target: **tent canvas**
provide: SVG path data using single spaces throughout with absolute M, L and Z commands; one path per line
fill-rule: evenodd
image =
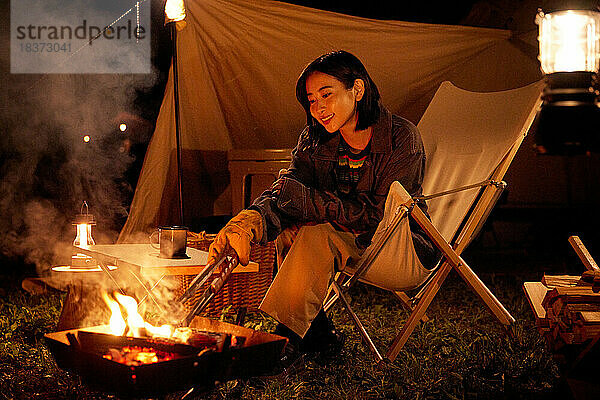
M 361 59 L 381 91 L 383 103 L 393 112 L 417 122 L 442 81 L 448 80 L 465 89 L 475 91 L 492 91 L 516 88 L 540 79 L 539 64 L 513 44 L 515 40 L 510 31 L 494 29 L 374 20 L 350 16 L 267 0 L 246 1 L 236 0 L 186 0 L 187 26 L 178 33 L 178 54 L 182 152 L 183 158 L 185 223 L 204 216 L 229 214 L 231 209 L 227 160 L 227 150 L 242 148 L 292 148 L 305 122 L 304 112 L 295 99 L 295 80 L 305 65 L 323 53 L 338 49 L 350 51 Z M 131 241 L 135 232 L 146 231 L 158 225 L 178 222 L 175 151 L 173 84 L 171 71 L 153 137 L 148 149 L 128 219 L 119 238 L 120 242 Z

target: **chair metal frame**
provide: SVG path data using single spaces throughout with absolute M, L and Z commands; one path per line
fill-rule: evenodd
M 506 185 L 502 180 L 527 133 L 541 102 L 538 101 L 521 130 L 519 137 L 513 144 L 487 180 L 471 185 L 423 197 L 411 199 L 398 208 L 390 225 L 380 240 L 369 247 L 352 274 L 344 272 L 338 273 L 331 284 L 324 306 L 326 312 L 339 300 L 349 314 L 362 337 L 378 361 L 393 361 L 397 356 L 420 321 L 427 318 L 425 313 L 450 271 L 454 269 L 472 290 L 478 295 L 500 323 L 508 330 L 516 320 L 480 279 L 460 255 L 466 247 L 477 234 L 497 202 Z M 392 291 L 404 304 L 412 308 L 411 314 L 383 356 L 373 342 L 362 323 L 352 308 L 348 299 L 348 290 L 366 274 L 381 249 L 387 241 L 394 227 L 410 214 L 442 253 L 442 259 L 415 297 L 416 305 L 405 293 Z M 453 194 L 465 190 L 473 190 L 477 188 L 481 191 L 467 214 L 463 219 L 453 239 L 449 243 L 417 205 L 417 200 Z

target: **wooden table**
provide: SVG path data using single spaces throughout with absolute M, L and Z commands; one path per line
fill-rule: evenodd
M 208 256 L 208 252 L 188 247 L 185 251 L 190 258 L 186 259 L 168 259 L 159 257 L 159 250 L 154 248 L 149 244 L 111 244 L 107 245 L 93 245 L 84 247 L 76 246 L 76 252 L 88 255 L 105 264 L 131 268 L 145 276 L 166 275 L 195 275 L 203 271 L 205 268 Z M 251 262 L 246 266 L 238 266 L 232 273 L 251 272 L 258 272 L 259 266 L 257 262 Z

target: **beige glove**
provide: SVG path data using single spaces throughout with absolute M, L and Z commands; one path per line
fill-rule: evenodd
M 208 263 L 212 264 L 229 248 L 233 249 L 237 255 L 240 264 L 245 266 L 249 263 L 250 249 L 251 241 L 258 242 L 262 239 L 263 231 L 263 220 L 261 215 L 258 211 L 252 210 L 243 210 L 230 220 L 225 227 L 220 230 L 209 249 Z

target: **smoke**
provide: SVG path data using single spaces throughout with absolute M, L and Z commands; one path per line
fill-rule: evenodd
M 116 230 L 126 216 L 127 200 L 131 194 L 131 187 L 123 176 L 133 159 L 123 147 L 123 133 L 116 129 L 119 122 L 114 120 L 117 115 L 130 107 L 136 86 L 152 84 L 154 77 L 95 76 L 83 75 L 74 77 L 45 76 L 32 83 L 36 78 L 24 77 L 10 86 L 11 99 L 20 99 L 9 103 L 10 120 L 3 135 L 3 160 L 0 172 L 2 179 L 0 186 L 0 206 L 3 211 L 0 222 L 4 228 L 0 242 L 4 254 L 25 256 L 26 261 L 35 263 L 40 267 L 49 261 L 49 254 L 55 252 L 56 243 L 75 237 L 71 222 L 75 214 L 79 213 L 82 202 L 86 201 L 97 220 L 97 240 L 105 242 L 116 236 Z M 89 142 L 84 142 L 84 136 L 90 136 Z
M 51 284 L 60 287 L 72 283 L 70 274 L 51 273 L 51 266 L 70 264 L 76 231 L 72 223 L 84 200 L 97 221 L 92 234 L 97 244 L 114 243 L 126 219 L 142 157 L 153 128 L 152 120 L 156 115 L 162 96 L 161 88 L 169 63 L 168 57 L 154 59 L 158 68 L 149 74 L 10 74 L 10 30 L 8 1 L 0 5 L 0 64 L 1 101 L 0 116 L 0 256 L 15 262 L 3 263 L 3 271 L 26 266 L 19 261 L 35 265 L 39 276 L 52 276 Z M 68 304 L 79 308 L 75 314 L 84 326 L 106 323 L 107 308 L 98 294 L 103 290 L 109 292 L 122 288 L 129 294 L 143 301 L 139 311 L 156 316 L 158 320 L 176 323 L 185 311 L 176 300 L 181 284 L 178 277 L 146 276 L 134 275 L 129 270 L 118 268 L 114 282 L 107 274 L 100 272 L 86 273 L 85 279 L 94 292 L 83 294 L 71 290 L 69 296 L 81 296 Z M 153 30 L 153 46 L 159 48 L 163 45 L 157 38 L 165 32 Z M 155 1 L 151 7 L 161 9 L 163 2 Z M 127 126 L 124 132 L 118 127 L 123 121 Z M 133 63 L 133 58 L 126 58 L 123 63 Z M 145 297 L 151 287 L 153 297 Z M 144 235 L 139 241 L 148 241 Z M 156 50 L 162 54 L 165 48 Z M 91 62 L 103 62 L 100 58 Z
M 10 74 L 10 57 L 7 51 L 0 54 L 2 81 L 2 122 L 0 129 L 0 250 L 3 256 L 22 258 L 25 262 L 35 264 L 40 275 L 44 275 L 52 265 L 69 263 L 75 231 L 71 220 L 79 213 L 82 202 L 86 201 L 97 222 L 94 234 L 97 243 L 113 243 L 126 217 L 133 189 L 124 176 L 134 159 L 128 150 L 128 143 L 147 140 L 152 124 L 136 124 L 141 131 L 133 132 L 131 128 L 124 133 L 117 129 L 123 115 L 131 115 L 137 92 L 146 91 L 156 83 L 157 74 L 109 74 L 49 75 Z M 10 38 L 9 25 L 5 19 L 2 24 L 0 42 L 5 50 L 9 48 Z M 2 7 L 3 20 L 8 16 L 8 3 Z M 84 136 L 89 136 L 89 142 L 84 141 Z

